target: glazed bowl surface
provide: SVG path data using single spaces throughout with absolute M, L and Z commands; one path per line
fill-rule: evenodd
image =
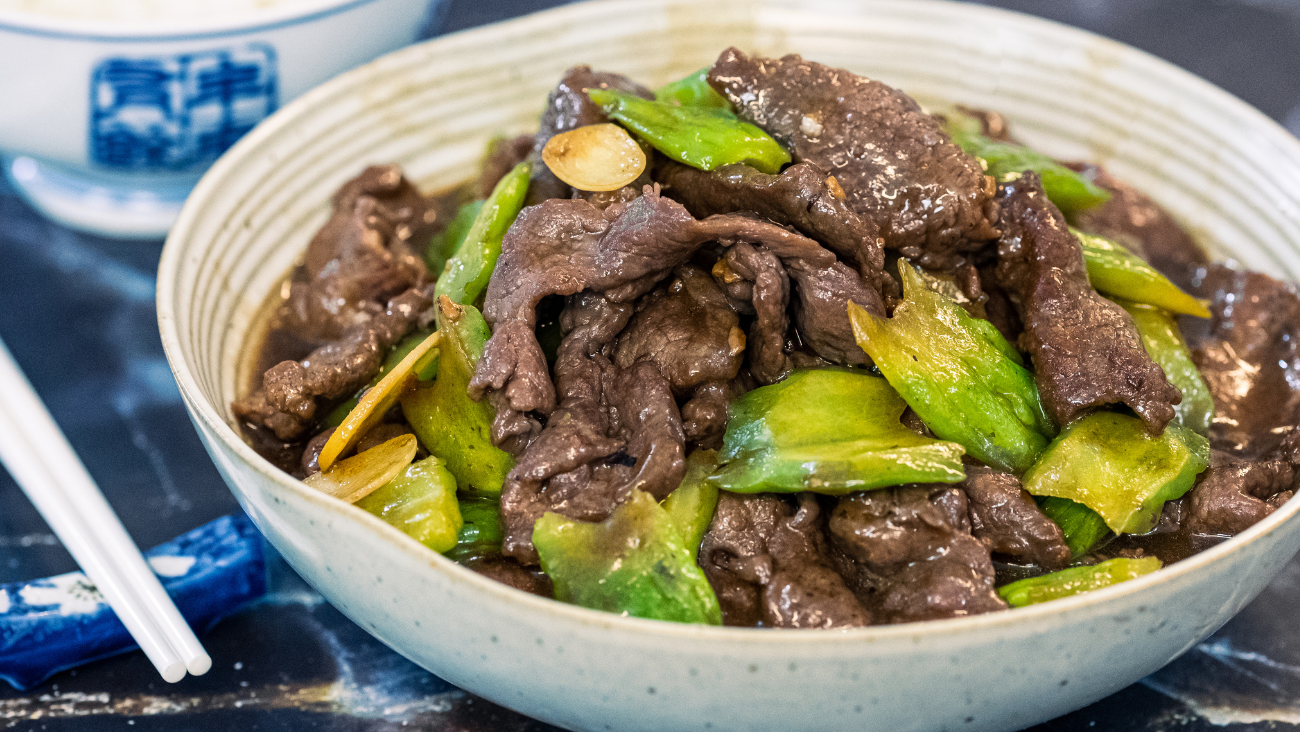
M 711 628 L 619 617 L 553 602 L 507 588 L 434 554 L 372 516 L 313 491 L 276 470 L 240 439 L 229 406 L 248 376 L 259 309 L 327 217 L 331 192 L 368 164 L 395 161 L 427 192 L 469 179 L 489 137 L 534 129 L 545 95 L 567 67 L 582 62 L 656 85 L 709 64 L 728 44 L 771 57 L 789 53 L 872 76 L 912 94 L 933 109 L 955 103 L 1001 110 L 1024 140 L 1062 158 L 1094 160 L 1155 197 L 1217 254 L 1292 282 L 1300 276 L 1300 143 L 1257 111 L 1202 80 L 1132 48 L 1065 26 L 978 6 L 916 0 L 711 2 L 638 0 L 580 4 L 412 46 L 335 79 L 287 106 L 231 149 L 201 180 L 168 240 L 159 270 L 158 311 L 164 345 L 190 414 L 216 465 L 249 514 L 295 569 L 341 611 L 411 660 L 475 694 L 562 727 L 585 730 L 756 729 L 1011 730 L 1049 719 L 1111 694 L 1165 664 L 1206 637 L 1247 604 L 1300 549 L 1299 503 L 1292 501 L 1242 535 L 1159 572 L 1112 588 L 1030 608 L 959 619 L 835 632 Z

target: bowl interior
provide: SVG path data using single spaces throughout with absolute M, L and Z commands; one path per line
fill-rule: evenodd
M 1207 83 L 1132 48 L 1063 26 L 987 8 L 925 0 L 716 2 L 587 2 L 493 27 L 457 34 L 393 53 L 310 92 L 255 129 L 214 166 L 195 189 L 168 241 L 159 270 L 159 314 L 164 343 L 188 406 L 223 471 L 255 473 L 266 495 L 320 507 L 301 486 L 273 469 L 238 438 L 228 406 L 245 382 L 253 345 L 248 338 L 262 304 L 327 217 L 332 191 L 370 163 L 397 162 L 427 192 L 469 179 L 491 136 L 533 131 L 547 93 L 567 67 L 579 63 L 621 73 L 654 87 L 711 63 L 728 44 L 769 57 L 793 53 L 880 79 L 911 94 L 935 110 L 954 103 L 1000 110 L 1026 142 L 1061 157 L 1096 161 L 1159 200 L 1211 250 L 1288 281 L 1300 278 L 1300 215 L 1293 193 L 1300 190 L 1300 144 L 1269 119 Z M 1253 575 L 1130 672 L 1104 674 L 1090 687 L 1059 695 L 1043 714 L 1059 713 L 1137 679 L 1211 632 L 1264 585 L 1258 575 L 1282 564 L 1251 560 L 1241 576 Z M 1214 563 L 1287 521 L 1298 509 L 1290 504 L 1244 536 L 1161 574 L 1060 604 L 1063 614 L 1037 610 L 1024 618 L 1064 618 Z M 852 637 L 864 640 L 959 635 L 968 629 L 1013 628 L 1001 620 L 989 616 L 862 632 Z M 410 551 L 399 533 L 358 515 L 347 532 L 395 554 Z M 440 662 L 398 629 L 366 625 L 403 652 L 432 667 Z M 459 576 L 449 563 L 403 557 L 402 561 L 434 584 Z M 589 622 L 609 633 L 661 624 L 608 618 Z M 589 724 L 560 710 L 527 710 L 575 727 Z M 553 623 L 596 614 L 565 611 L 551 614 Z M 249 484 L 230 479 L 237 493 L 251 502 Z M 718 632 L 708 638 L 749 638 L 749 631 Z M 306 566 L 326 548 L 296 553 Z M 1001 717 L 1022 725 L 1039 718 L 1021 715 Z M 518 605 L 536 613 L 541 605 L 521 598 Z M 1005 637 L 1027 638 L 1029 624 Z M 326 595 L 343 607 L 356 599 Z M 789 635 L 764 631 L 776 644 Z M 515 602 L 502 593 L 490 594 L 493 601 Z
M 1300 144 L 1283 129 L 1225 92 L 1142 52 L 1082 31 L 1002 11 L 936 2 L 824 2 L 798 4 L 771 1 L 710 3 L 596 2 L 563 9 L 492 29 L 457 34 L 390 55 L 313 91 L 266 122 L 216 165 L 193 195 L 166 251 L 161 277 L 174 278 L 176 327 L 188 340 L 174 356 L 193 375 L 198 397 L 221 421 L 234 424 L 227 405 L 235 398 L 247 357 L 246 335 L 260 305 L 327 217 L 331 193 L 369 163 L 397 162 L 426 191 L 449 187 L 472 177 L 489 139 L 533 130 L 547 93 L 566 68 L 578 62 L 626 74 L 653 87 L 706 65 L 728 44 L 769 57 L 792 53 L 881 79 L 936 109 L 956 103 L 1002 111 L 1024 140 L 1059 157 L 1098 162 L 1159 200 L 1210 250 L 1282 279 L 1300 279 L 1300 211 L 1293 192 L 1300 189 Z M 490 53 L 478 44 L 491 39 Z

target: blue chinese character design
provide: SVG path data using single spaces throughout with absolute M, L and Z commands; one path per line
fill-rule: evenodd
M 265 43 L 254 43 L 244 47 L 165 57 L 109 58 L 99 63 L 93 71 L 91 83 L 90 157 L 96 164 L 120 170 L 183 171 L 210 163 L 247 131 L 278 107 L 278 88 L 275 50 Z

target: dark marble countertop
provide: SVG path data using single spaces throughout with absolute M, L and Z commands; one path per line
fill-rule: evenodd
M 160 241 L 113 241 L 77 233 L 45 221 L 0 182 L 0 333 L 142 548 L 152 546 L 238 508 L 190 425 L 159 343 L 153 300 Z M 0 730 L 382 730 L 409 728 L 442 731 L 555 729 L 466 694 L 403 659 L 344 618 L 281 562 L 273 559 L 271 591 L 265 599 L 223 621 L 202 638 L 215 661 L 211 673 L 172 685 L 162 682 L 142 654 L 134 652 L 63 673 L 25 693 L 0 684 Z M 1294 560 L 1255 602 L 1205 642 L 1157 673 L 1091 706 L 1044 725 L 1039 730 L 1300 729 L 1300 565 Z M 998 0 L 989 3 L 1084 27 L 1153 52 L 1231 91 L 1300 134 L 1300 0 Z M 6 473 L 0 471 L 0 584 L 72 571 L 76 566 Z M 443 19 L 445 29 L 470 27 L 556 4 L 555 0 L 494 2 L 453 1 Z

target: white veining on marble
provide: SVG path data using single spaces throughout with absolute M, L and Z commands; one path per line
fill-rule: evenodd
M 1284 700 L 1295 699 L 1294 688 L 1300 681 L 1300 666 L 1278 661 L 1258 651 L 1235 648 L 1229 638 L 1215 637 L 1197 646 L 1191 653 L 1199 654 L 1239 675 L 1245 682 L 1245 691 L 1249 692 L 1251 684 L 1257 685 L 1261 693 L 1242 694 L 1223 681 L 1206 686 L 1198 673 L 1171 673 L 1176 665 L 1196 660 L 1185 658 L 1140 681 L 1147 687 L 1187 706 L 1191 711 L 1213 725 L 1248 724 L 1267 722 L 1300 724 L 1300 702 L 1288 703 Z
M 38 546 L 58 546 L 60 543 L 55 535 L 51 533 L 31 533 L 15 536 L 0 536 L 0 549 L 17 548 L 26 548 Z

